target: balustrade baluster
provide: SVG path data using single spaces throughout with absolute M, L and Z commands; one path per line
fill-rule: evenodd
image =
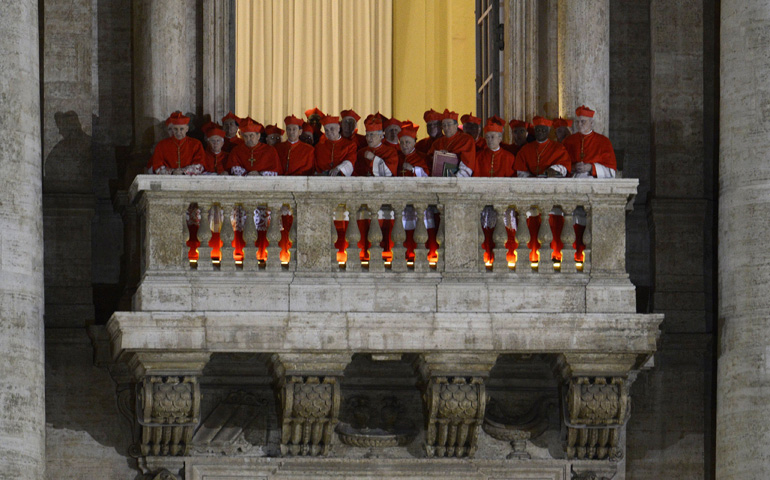
M 575 251 L 573 245 L 575 238 L 575 233 L 573 227 L 573 217 L 572 212 L 564 210 L 564 224 L 562 232 L 562 240 L 564 245 L 562 253 L 561 271 L 565 273 L 575 273 Z
M 518 213 L 514 205 L 508 205 L 504 212 L 504 217 L 503 221 L 506 234 L 505 248 L 506 256 L 506 265 L 509 269 L 514 270 L 516 269 L 519 243 L 517 239 L 518 229 Z
M 331 255 L 331 261 L 334 268 L 345 268 L 348 262 L 347 243 L 345 236 L 350 220 L 350 212 L 345 204 L 338 204 L 332 214 L 332 238 L 335 239 Z
M 505 225 L 504 216 L 506 209 L 506 205 L 502 205 L 496 209 L 498 213 L 497 220 L 493 234 L 493 240 L 495 244 L 494 253 L 494 259 L 493 270 L 496 274 L 501 272 L 505 273 L 509 271 L 507 260 L 507 249 L 505 245 L 508 236 Z
M 446 227 L 444 205 L 437 205 L 432 208 L 434 208 L 436 231 L 436 241 L 438 245 L 436 253 L 435 269 L 440 272 L 444 272 L 445 270 L 446 253 L 445 244 L 445 235 Z
M 360 249 L 358 245 L 361 237 L 357 221 L 353 220 L 348 222 L 346 233 L 346 239 L 348 244 L 347 251 L 347 257 L 346 270 L 353 272 L 361 272 L 361 266 Z M 350 206 L 349 210 L 354 213 L 349 217 L 358 218 L 358 211 L 354 211 L 354 207 L 355 203 L 351 201 L 346 204 Z
M 211 258 L 211 248 L 209 245 L 209 240 L 211 236 L 209 217 L 208 212 L 211 205 L 200 203 L 199 201 L 199 207 L 201 211 L 201 220 L 198 232 L 198 237 L 201 243 L 198 249 L 199 253 L 199 259 L 197 267 L 198 271 L 212 271 Z
M 526 213 L 526 220 L 529 237 L 527 244 L 529 248 L 529 252 L 528 256 L 531 268 L 533 272 L 538 272 L 541 256 L 541 246 L 542 244 L 540 234 L 542 223 L 542 217 L 540 209 L 536 206 L 531 206 Z
M 428 250 L 425 246 L 425 244 L 428 240 L 428 232 L 425 226 L 424 215 L 427 205 L 415 204 L 414 206 L 416 217 L 416 222 L 414 234 L 414 240 L 416 245 L 414 251 L 414 271 L 423 273 L 430 270 L 430 266 L 428 262 Z
M 272 272 L 280 272 L 282 269 L 280 256 L 281 248 L 279 244 L 281 237 L 281 204 L 268 205 L 267 214 L 268 227 L 267 232 L 267 241 L 268 239 L 266 266 L 266 270 Z
M 382 255 L 383 251 L 381 244 L 383 237 L 382 231 L 378 219 L 379 214 L 376 214 L 370 223 L 368 235 L 368 239 L 371 245 L 369 249 L 369 271 L 378 273 L 383 272 L 385 268 Z
M 551 244 L 553 239 L 550 226 L 550 204 L 544 204 L 539 206 L 541 222 L 538 236 L 541 245 L 539 259 L 538 273 L 543 273 L 548 274 L 553 273 L 552 251 Z
M 583 206 L 578 206 L 573 212 L 573 231 L 575 235 L 575 239 L 573 246 L 575 249 L 574 258 L 577 271 L 589 271 L 585 269 L 585 260 L 587 220 L 587 212 Z
M 562 240 L 564 221 L 564 213 L 560 205 L 556 205 L 549 211 L 549 231 L 551 235 L 551 239 L 549 244 L 551 251 L 549 258 L 551 261 L 553 271 L 560 273 L 563 256 L 563 250 L 564 244 Z
M 393 272 L 402 273 L 407 271 L 406 248 L 403 246 L 406 239 L 406 234 L 403 223 L 403 208 L 399 207 L 395 207 L 392 211 L 394 216 L 393 225 L 391 233 L 391 238 L 393 243 L 392 252 L 392 264 L 391 268 Z

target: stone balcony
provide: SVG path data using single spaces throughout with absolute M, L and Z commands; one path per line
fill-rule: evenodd
M 331 445 L 370 445 L 386 441 L 352 420 L 350 402 L 366 392 L 379 399 L 389 390 L 405 392 L 399 407 L 413 417 L 425 457 L 478 457 L 479 436 L 505 437 L 519 454 L 529 456 L 524 445 L 534 430 L 516 424 L 517 412 L 495 417 L 484 413 L 490 397 L 502 405 L 510 392 L 533 391 L 527 409 L 549 396 L 562 412 L 564 456 L 540 459 L 562 472 L 566 462 L 612 461 L 615 469 L 624 452 L 623 433 L 628 414 L 630 384 L 655 351 L 661 315 L 636 314 L 634 289 L 625 270 L 625 214 L 639 182 L 629 179 L 579 181 L 566 179 L 400 179 L 304 177 L 251 178 L 138 176 L 128 196 L 136 209 L 139 280 L 131 312 L 116 312 L 108 325 L 113 357 L 131 368 L 142 402 L 136 413 L 143 457 L 189 456 L 201 431 L 200 421 L 220 407 L 201 405 L 201 390 L 229 382 L 251 392 L 270 384 L 276 393 L 274 455 L 345 457 Z M 420 390 L 423 415 L 408 407 L 410 391 Z M 176 397 L 184 407 L 163 409 L 167 399 Z

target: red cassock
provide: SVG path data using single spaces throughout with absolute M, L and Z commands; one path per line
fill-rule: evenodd
M 436 138 L 430 136 L 417 141 L 415 146 L 415 150 L 423 153 L 427 155 L 427 154 L 430 149 Z
M 355 143 L 348 139 L 342 138 L 332 141 L 323 136 L 315 147 L 315 168 L 316 172 L 324 172 L 330 170 L 346 160 L 351 162 L 353 166 L 356 162 L 356 153 L 357 149 Z
M 501 148 L 496 151 L 493 151 L 486 147 L 478 153 L 476 158 L 477 168 L 473 173 L 473 177 L 513 177 L 517 175 L 514 169 L 515 156 L 509 152 Z
M 426 156 L 432 159 L 435 151 L 443 150 L 456 154 L 462 163 L 472 171 L 476 171 L 476 143 L 472 136 L 462 132 L 458 131 L 451 137 L 444 136 L 437 139 L 432 145 Z
M 236 137 L 229 138 L 225 137 L 224 140 L 223 150 L 229 153 L 236 146 L 244 143 L 242 138 L 240 137 L 234 136 Z
M 282 170 L 278 156 L 274 147 L 259 142 L 255 147 L 249 147 L 244 144 L 238 145 L 230 152 L 227 168 L 229 171 L 232 167 L 239 166 L 245 169 L 247 173 L 253 171 L 266 172 L 275 172 L 282 175 Z
M 224 151 L 219 151 L 221 153 L 215 154 L 208 150 L 207 149 L 205 153 L 204 172 L 210 172 L 219 174 L 223 173 L 228 160 L 228 153 Z
M 373 161 L 366 158 L 364 153 L 371 151 L 374 155 L 383 159 L 387 167 L 395 177 L 396 176 L 398 167 L 398 155 L 395 149 L 384 142 L 377 147 L 373 148 L 368 146 L 359 150 L 357 154 L 357 159 L 355 163 L 354 176 L 372 176 Z
M 502 149 L 503 149 L 515 155 L 517 155 L 523 146 L 520 146 L 515 143 L 509 144 L 505 143 L 501 143 L 500 145 Z
M 431 172 L 428 168 L 426 155 L 423 153 L 415 150 L 408 155 L 404 155 L 401 151 L 398 155 L 398 176 L 411 177 L 415 176 L 413 171 L 405 170 L 403 168 L 403 163 L 408 163 L 415 167 L 419 167 L 423 169 L 428 176 Z
M 192 164 L 204 164 L 204 160 L 205 154 L 204 149 L 200 141 L 190 137 L 185 137 L 181 142 L 172 137 L 161 140 L 156 146 L 151 159 L 153 171 L 157 171 L 161 166 L 170 169 L 184 168 Z
M 484 149 L 487 147 L 486 139 L 482 136 L 476 140 L 476 149 L 477 155 Z
M 564 146 L 552 140 L 549 139 L 542 143 L 536 141 L 524 145 L 516 156 L 514 166 L 515 171 L 525 171 L 535 176 L 546 174 L 547 169 L 553 165 L 560 165 L 564 166 L 569 174 L 571 167 L 571 160 Z
M 281 165 L 283 175 L 312 175 L 315 170 L 315 150 L 311 145 L 298 141 L 292 144 L 288 141 L 284 141 L 275 146 Z
M 356 145 L 357 149 L 363 148 L 367 146 L 368 145 L 366 139 L 365 135 L 360 135 L 362 134 L 355 133 L 352 140 L 353 140 Z
M 573 163 L 580 162 L 594 164 L 598 163 L 608 168 L 616 170 L 617 166 L 615 154 L 610 140 L 606 137 L 595 132 L 585 135 L 578 132 L 567 137 L 563 142 Z M 595 177 L 597 176 L 596 166 L 593 166 L 591 174 Z
M 387 141 L 388 140 L 383 140 L 383 145 L 393 148 L 396 152 L 397 154 L 401 151 L 399 143 L 393 144 Z

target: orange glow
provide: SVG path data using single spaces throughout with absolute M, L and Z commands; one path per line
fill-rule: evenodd
M 576 270 L 580 272 L 583 272 L 583 262 L 576 262 Z
M 581 263 L 581 267 L 580 271 L 582 271 L 582 264 L 584 261 L 584 255 L 585 245 L 583 239 L 584 233 L 586 226 L 575 223 L 573 227 L 575 234 L 575 241 L 573 244 L 573 248 L 575 248 L 575 256 L 574 256 L 576 263 Z
M 347 259 L 347 253 L 344 251 L 340 252 L 338 251 L 336 255 L 336 258 L 339 265 L 342 266 L 346 265 Z
M 538 235 L 541 223 L 541 215 L 534 215 L 526 218 L 527 225 L 530 235 L 530 240 L 527 245 L 530 249 L 530 255 L 529 253 L 530 262 L 537 264 L 540 259 L 540 254 L 539 249 L 541 245 L 538 239 Z M 536 268 L 536 264 L 535 266 L 532 268 Z
M 506 256 L 506 258 L 509 269 L 515 269 L 517 261 L 517 252 L 514 250 L 513 252 L 509 251 Z
M 257 231 L 257 239 L 255 242 L 255 247 L 257 247 L 256 258 L 259 262 L 265 262 L 267 259 L 267 252 L 266 248 L 269 246 L 269 242 L 266 237 L 267 231 Z
M 282 265 L 287 265 L 290 261 L 291 256 L 290 249 L 293 244 L 289 237 L 290 230 L 293 223 L 293 215 L 289 214 L 281 215 L 281 239 L 278 244 L 281 248 L 280 255 L 280 260 Z
M 347 229 L 349 222 L 341 220 L 334 220 L 333 222 L 335 229 L 337 233 L 337 239 L 334 244 L 337 251 L 336 257 L 339 264 L 345 264 L 347 260 L 347 256 L 346 249 L 349 245 L 345 237 L 345 233 Z
M 244 256 L 243 249 L 245 246 L 245 241 L 243 237 L 243 232 L 235 230 L 234 233 L 234 237 L 230 245 L 234 248 L 233 253 L 233 258 L 236 264 L 243 262 Z
M 193 224 L 188 224 L 189 238 L 186 244 L 189 248 L 188 253 L 188 259 L 191 265 L 195 263 L 196 265 L 199 258 L 198 248 L 201 243 L 198 239 L 197 236 L 199 225 Z
M 552 251 L 551 259 L 560 262 L 562 259 L 563 242 L 561 240 L 561 236 L 564 223 L 564 215 L 549 214 L 549 224 L 552 234 L 553 239 L 550 244 Z
M 220 232 L 212 232 L 212 236 L 207 245 L 212 248 L 211 253 L 211 259 L 214 264 L 219 264 L 221 257 L 221 250 L 223 243 L 220 236 Z

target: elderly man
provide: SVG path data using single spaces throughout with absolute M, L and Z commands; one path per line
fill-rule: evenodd
M 286 129 L 287 140 L 276 145 L 275 146 L 281 164 L 282 174 L 295 176 L 302 175 L 312 175 L 315 171 L 315 152 L 312 146 L 299 140 L 300 134 L 300 129 L 303 121 L 293 115 L 284 118 Z
M 428 134 L 427 138 L 422 139 L 417 142 L 415 147 L 417 151 L 427 154 L 431 147 L 434 141 L 442 136 L 441 127 L 441 113 L 431 109 L 424 113 L 423 119 L 426 123 L 426 130 Z M 428 162 L 432 164 L 432 158 L 428 158 Z
M 516 156 L 514 167 L 519 177 L 564 177 L 568 175 L 570 170 L 570 158 L 565 149 L 561 144 L 549 139 L 551 122 L 547 118 L 536 116 L 533 120 L 536 141 L 524 145 Z
M 577 132 L 564 140 L 564 145 L 572 160 L 572 169 L 575 178 L 612 178 L 616 177 L 617 164 L 612 144 L 608 138 L 593 131 L 593 119 L 595 112 L 584 105 L 576 108 L 576 115 L 575 124 Z
M 376 176 L 389 177 L 396 174 L 398 166 L 398 155 L 395 149 L 383 143 L 384 135 L 383 124 L 380 119 L 370 114 L 365 121 L 367 146 L 359 150 L 357 156 L 355 171 L 355 176 Z
M 352 141 L 356 144 L 357 150 L 366 146 L 366 141 L 365 136 L 357 133 L 357 123 L 360 119 L 360 117 L 354 110 L 351 109 L 347 110 L 343 110 L 340 114 L 340 119 L 341 133 L 342 137 Z
M 486 145 L 484 136 L 482 134 L 481 123 L 481 119 L 470 114 L 465 114 L 460 118 L 463 128 L 463 132 L 466 133 L 472 137 L 476 143 L 476 147 L 477 153 L 482 150 L 483 150 Z
M 202 173 L 204 169 L 205 154 L 201 142 L 196 139 L 187 136 L 190 118 L 185 116 L 180 112 L 174 112 L 167 121 L 172 131 L 172 137 L 161 140 L 156 146 L 151 159 L 152 169 L 155 174 L 181 174 L 194 175 Z
M 573 121 L 568 119 L 558 118 L 553 120 L 552 127 L 555 131 L 556 141 L 563 144 L 564 140 L 572 133 L 570 129 L 573 125 Z
M 257 175 L 268 176 L 274 176 L 283 173 L 275 148 L 259 142 L 263 126 L 249 117 L 241 120 L 239 126 L 244 143 L 233 148 L 229 156 L 229 173 L 233 175 L 246 175 L 253 176 Z
M 419 177 L 428 177 L 429 173 L 425 154 L 416 150 L 416 136 L 419 126 L 413 124 L 411 121 L 407 120 L 402 123 L 399 135 L 400 150 L 398 153 L 399 162 L 397 166 L 398 176 Z
M 502 148 L 515 155 L 519 152 L 523 146 L 527 144 L 528 131 L 529 125 L 528 123 L 517 119 L 512 119 L 509 123 L 513 137 L 513 143 L 509 144 L 501 144 Z
M 207 147 L 205 151 L 204 174 L 213 175 L 215 174 L 224 175 L 228 174 L 225 169 L 228 159 L 228 152 L 223 150 L 225 133 L 220 125 L 210 122 L 203 130 L 206 137 Z
M 456 154 L 459 160 L 458 170 L 456 174 L 457 177 L 471 177 L 476 167 L 475 153 L 476 154 L 475 140 L 469 135 L 458 130 L 458 113 L 447 110 L 446 108 L 442 115 L 441 125 L 444 136 L 434 141 L 427 155 L 429 159 L 433 159 L 436 152 L 447 152 Z
M 401 122 L 394 117 L 384 120 L 382 124 L 385 138 L 383 144 L 392 148 L 397 152 L 400 151 L 399 139 L 398 135 L 401 130 Z
M 478 169 L 472 173 L 474 177 L 512 177 L 517 175 L 514 169 L 515 156 L 511 153 L 501 148 L 500 146 L 502 139 L 505 122 L 502 118 L 495 116 L 489 118 L 484 128 L 485 145 L 483 149 L 477 153 L 476 163 Z
M 238 136 L 240 118 L 229 112 L 221 119 L 223 128 L 225 132 L 224 146 L 223 148 L 226 152 L 230 152 L 236 145 L 243 143 L 243 139 Z
M 324 129 L 324 134 L 318 143 L 315 148 L 315 167 L 316 173 L 332 176 L 336 176 L 340 175 L 349 176 L 353 175 L 356 158 L 356 146 L 351 140 L 341 137 L 340 121 L 339 117 L 333 116 L 324 116 L 321 121 Z

